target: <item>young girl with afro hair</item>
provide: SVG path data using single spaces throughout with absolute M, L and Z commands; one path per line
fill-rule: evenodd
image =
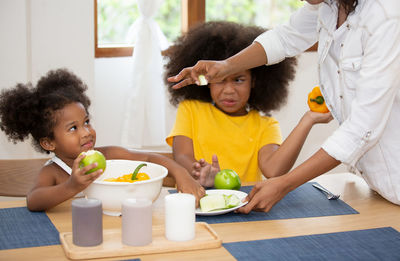
M 215 174 L 223 169 L 232 169 L 237 172 L 242 181 L 248 182 L 261 180 L 263 176 L 267 178 L 278 176 L 288 172 L 295 162 L 303 144 L 312 126 L 317 123 L 328 122 L 332 119 L 330 114 L 315 113 L 310 111 L 306 112 L 298 124 L 283 144 L 279 124 L 277 120 L 270 116 L 270 111 L 279 109 L 287 100 L 289 82 L 294 79 L 296 62 L 296 58 L 288 58 L 277 64 L 270 66 L 260 66 L 252 69 L 239 72 L 229 76 L 222 81 L 205 85 L 189 84 L 184 88 L 174 89 L 174 82 L 168 82 L 168 78 L 176 75 L 184 68 L 194 66 L 198 60 L 223 60 L 235 54 L 251 44 L 256 37 L 266 30 L 255 26 L 246 26 L 230 22 L 208 22 L 195 27 L 177 40 L 167 53 L 169 60 L 166 66 L 166 79 L 171 103 L 178 107 L 175 125 L 166 140 L 173 150 L 174 159 L 183 166 L 205 187 L 213 187 Z
M 35 148 L 39 151 L 46 153 L 52 152 L 55 156 L 40 171 L 36 183 L 27 196 L 27 208 L 32 211 L 40 211 L 49 209 L 73 197 L 83 190 L 102 174 L 102 169 L 86 174 L 86 172 L 96 167 L 97 162 L 80 169 L 79 163 L 86 156 L 79 153 L 94 149 L 102 152 L 107 159 L 123 159 L 145 161 L 156 163 L 165 166 L 176 180 L 179 191 L 195 194 L 198 201 L 204 194 L 204 188 L 182 167 L 174 161 L 162 155 L 151 153 L 138 152 L 115 146 L 95 147 L 96 137 L 96 132 L 91 124 L 88 109 L 91 102 L 85 93 L 87 87 L 77 76 L 65 69 L 59 69 L 50 72 L 39 80 L 35 87 L 30 84 L 19 84 L 13 88 L 2 91 L 0 98 L 0 127 L 12 142 L 22 141 L 31 136 Z

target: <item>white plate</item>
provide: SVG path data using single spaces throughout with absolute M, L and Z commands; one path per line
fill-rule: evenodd
M 220 194 L 229 195 L 234 194 L 239 198 L 241 203 L 238 206 L 226 209 L 204 212 L 199 208 L 198 207 L 195 211 L 196 215 L 211 216 L 224 214 L 235 210 L 247 204 L 249 202 L 242 202 L 242 201 L 247 195 L 247 193 L 241 191 L 235 190 L 216 189 L 212 189 L 210 190 L 206 190 L 206 194 L 208 195 L 215 194 Z

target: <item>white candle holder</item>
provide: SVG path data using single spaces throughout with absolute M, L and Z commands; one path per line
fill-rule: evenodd
M 165 196 L 165 236 L 168 240 L 175 241 L 188 241 L 194 239 L 195 235 L 195 198 L 192 194 L 180 193 L 176 193 Z

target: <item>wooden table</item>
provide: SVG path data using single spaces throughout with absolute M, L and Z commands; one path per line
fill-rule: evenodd
M 313 180 L 336 194 L 341 194 L 340 198 L 361 214 L 277 220 L 250 222 L 215 224 L 210 225 L 222 239 L 224 243 L 262 239 L 289 237 L 295 236 L 374 228 L 390 226 L 400 232 L 400 206 L 390 203 L 371 190 L 361 178 L 349 173 L 340 173 L 336 174 L 325 174 Z M 68 260 L 61 245 L 5 250 L 0 251 L 0 260 Z M 142 261 L 152 260 L 235 260 L 224 247 L 214 249 L 200 250 L 138 256 Z M 50 210 L 47 214 L 59 232 L 72 232 L 70 200 Z M 164 225 L 163 202 L 163 194 L 169 193 L 164 187 L 161 195 L 154 205 L 153 220 L 154 225 Z M 103 215 L 103 229 L 120 228 L 122 218 Z M 0 203 L 0 208 L 17 207 L 26 205 L 24 201 L 7 201 Z M 110 259 L 94 259 L 97 260 L 119 260 L 135 258 L 135 255 Z

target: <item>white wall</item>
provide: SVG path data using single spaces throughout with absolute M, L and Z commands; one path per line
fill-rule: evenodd
M 50 69 L 65 67 L 71 70 L 81 77 L 93 90 L 94 82 L 94 31 L 93 0 L 0 0 L 0 89 L 9 88 L 20 82 L 25 83 L 29 81 L 35 82 Z M 34 152 L 29 141 L 15 145 L 8 141 L 2 132 L 0 138 L 0 158 L 18 158 L 41 157 L 46 155 Z
M 290 87 L 290 91 L 287 105 L 283 107 L 280 111 L 275 112 L 273 116 L 277 118 L 280 123 L 283 137 L 287 137 L 303 115 L 308 110 L 307 99 L 308 93 L 314 86 L 318 85 L 317 62 L 317 52 L 306 52 L 298 57 L 298 64 L 295 78 Z M 309 135 L 296 162 L 295 166 L 297 166 L 317 151 L 326 138 L 338 127 L 338 123 L 333 119 L 329 124 L 319 124 L 314 126 Z M 330 173 L 347 171 L 343 164 L 330 171 Z
M 94 49 L 93 0 L 0 0 L 0 89 L 14 86 L 18 82 L 36 81 L 49 70 L 61 67 L 67 67 L 81 77 L 89 85 L 89 94 L 92 99 L 92 106 L 91 111 L 97 132 L 97 145 L 120 145 L 120 137 L 122 122 L 124 96 L 129 90 L 129 76 L 131 72 L 131 63 L 129 58 L 110 58 L 94 59 Z M 283 137 L 287 136 L 307 109 L 306 98 L 310 89 L 317 84 L 317 62 L 315 53 L 305 53 L 299 57 L 298 68 L 295 81 L 291 85 L 290 97 L 287 106 L 273 115 L 280 121 Z M 29 142 L 21 143 L 15 145 L 8 141 L 4 134 L 0 132 L 0 158 L 16 158 L 41 157 L 45 155 L 34 152 Z M 315 126 L 305 144 L 297 164 L 305 159 L 317 150 L 323 141 L 338 125 L 334 122 L 329 124 Z M 172 111 L 171 119 L 175 118 Z M 168 126 L 172 126 L 172 119 Z M 338 170 L 345 169 L 341 166 Z

